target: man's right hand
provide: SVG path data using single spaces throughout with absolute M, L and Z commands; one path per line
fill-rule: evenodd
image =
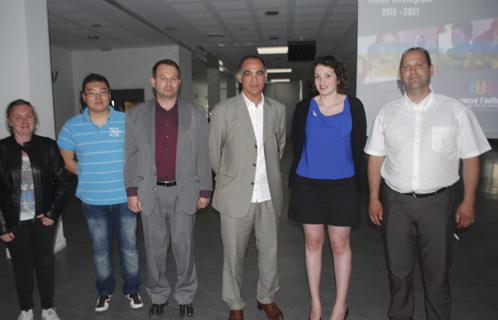
M 9 242 L 13 240 L 14 240 L 15 237 L 14 236 L 12 232 L 10 232 L 5 234 L 4 234 L 0 236 L 0 239 L 4 242 Z
M 379 226 L 382 224 L 383 216 L 383 208 L 382 203 L 378 200 L 371 200 L 369 203 L 369 209 L 368 207 L 369 216 L 373 224 Z
M 141 212 L 142 210 L 141 202 L 140 201 L 138 197 L 139 196 L 129 196 L 128 199 L 128 207 L 132 212 L 137 213 Z

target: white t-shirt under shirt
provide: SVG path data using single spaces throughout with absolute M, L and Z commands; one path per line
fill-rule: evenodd
M 30 220 L 35 218 L 35 208 L 34 187 L 32 170 L 29 157 L 26 155 L 22 155 L 21 180 L 21 191 L 20 214 L 20 221 Z
M 413 103 L 406 95 L 388 103 L 381 109 L 375 120 L 372 132 L 365 148 L 367 154 L 375 156 L 385 156 L 381 171 L 381 175 L 389 187 L 401 193 L 415 192 L 420 193 L 430 193 L 453 184 L 459 179 L 458 169 L 460 160 L 477 156 L 491 149 L 489 144 L 474 114 L 458 100 L 442 95 L 430 93 L 423 101 L 417 104 Z

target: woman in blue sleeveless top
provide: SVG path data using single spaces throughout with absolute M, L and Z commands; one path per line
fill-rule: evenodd
M 351 271 L 352 254 L 349 240 L 351 228 L 360 224 L 358 188 L 364 147 L 366 139 L 366 122 L 364 109 L 360 100 L 346 94 L 346 75 L 343 65 L 331 56 L 319 58 L 313 63 L 313 83 L 317 94 L 312 98 L 300 102 L 295 108 L 292 125 L 292 140 L 294 152 L 294 158 L 290 174 L 290 180 L 292 191 L 289 212 L 289 217 L 303 226 L 305 238 L 305 247 L 306 267 L 311 298 L 311 307 L 309 316 L 311 320 L 321 319 L 322 307 L 320 299 L 320 280 L 322 261 L 322 253 L 326 230 L 332 247 L 336 285 L 336 297 L 330 320 L 346 319 L 348 313 L 347 296 Z

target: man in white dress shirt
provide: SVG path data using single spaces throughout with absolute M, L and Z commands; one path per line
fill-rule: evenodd
M 410 48 L 403 53 L 400 64 L 400 77 L 405 92 L 404 96 L 386 104 L 377 115 L 365 152 L 369 154 L 368 173 L 370 191 L 369 214 L 371 221 L 382 229 L 387 258 L 391 297 L 388 319 L 413 319 L 414 303 L 413 275 L 416 257 L 419 256 L 425 291 L 425 306 L 427 319 L 450 319 L 451 301 L 449 282 L 449 268 L 454 228 L 466 228 L 475 222 L 475 197 L 479 174 L 479 155 L 491 149 L 473 113 L 457 100 L 431 91 L 430 82 L 433 70 L 429 53 L 424 48 Z M 459 179 L 460 158 L 463 164 L 463 199 L 457 203 L 456 183 Z

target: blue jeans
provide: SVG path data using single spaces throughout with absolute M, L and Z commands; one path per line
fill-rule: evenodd
M 111 205 L 93 205 L 82 203 L 83 212 L 87 222 L 93 246 L 93 261 L 97 279 L 96 286 L 99 296 L 110 295 L 114 293 L 115 281 L 113 274 L 112 257 L 113 227 L 116 231 L 120 257 L 121 274 L 124 281 L 123 288 L 123 294 L 132 294 L 138 292 L 140 284 L 139 267 L 139 262 L 136 231 L 137 231 L 137 215 L 129 210 L 126 203 Z

